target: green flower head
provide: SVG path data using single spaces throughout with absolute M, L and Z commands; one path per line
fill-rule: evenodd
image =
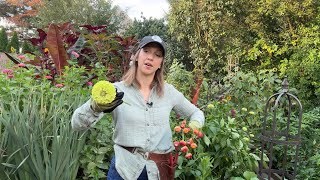
M 108 81 L 99 81 L 93 86 L 92 91 L 92 97 L 94 101 L 98 104 L 105 105 L 110 103 L 115 99 L 116 95 L 116 90 L 113 84 Z

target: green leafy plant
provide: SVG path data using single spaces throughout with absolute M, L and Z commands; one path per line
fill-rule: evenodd
M 187 124 L 187 120 L 182 120 L 178 125 L 174 126 L 173 131 L 173 141 L 176 150 L 172 153 L 173 159 L 171 163 L 176 164 L 176 172 L 175 176 L 181 178 L 186 178 L 190 176 L 199 178 L 204 179 L 211 175 L 211 169 L 212 165 L 210 156 L 206 155 L 208 154 L 204 152 L 204 143 L 201 142 L 208 139 L 201 130 L 195 129 L 191 129 Z M 201 164 L 200 170 L 198 166 L 200 162 Z
M 106 116 L 100 120 L 95 126 L 87 131 L 87 137 L 85 146 L 81 152 L 80 163 L 80 168 L 78 174 L 79 179 L 105 179 L 110 163 L 113 153 L 114 155 L 112 138 L 113 130 L 112 132 L 113 124 L 112 126 L 111 116 Z
M 1 156 L 1 167 L 3 170 L 3 175 L 10 179 L 75 179 L 78 171 L 80 152 L 83 148 L 85 140 L 84 134 L 73 132 L 71 129 L 70 121 L 72 113 L 79 103 L 84 98 L 78 93 L 74 92 L 70 93 L 66 93 L 58 88 L 54 87 L 48 89 L 44 88 L 34 88 L 30 87 L 28 93 L 21 91 L 16 91 L 8 94 L 10 104 L 0 102 L 1 111 L 0 120 L 3 130 L 1 138 L 5 143 L 1 144 L 2 155 Z M 53 93 L 46 93 L 49 91 Z
M 1 28 L 0 35 L 0 52 L 8 52 L 7 49 L 8 42 L 8 38 L 5 28 Z
M 319 179 L 320 177 L 319 173 L 320 169 L 320 144 L 319 146 L 320 138 L 320 107 L 317 107 L 312 110 L 303 114 L 303 117 L 301 129 L 301 133 L 302 141 L 301 148 L 299 148 L 299 164 L 298 168 L 297 179 Z
M 255 149 L 253 145 L 255 140 L 252 130 L 246 126 L 242 119 L 240 114 L 249 113 L 245 111 L 237 111 L 233 108 L 233 104 L 226 99 L 223 99 L 218 102 L 214 102 L 207 107 L 205 112 L 206 116 L 206 124 L 203 129 L 204 132 L 209 139 L 210 145 L 204 151 L 209 153 L 213 160 L 212 176 L 225 179 L 228 179 L 232 177 L 240 177 L 244 171 L 255 171 L 258 166 L 258 160 L 260 160 L 257 149 Z

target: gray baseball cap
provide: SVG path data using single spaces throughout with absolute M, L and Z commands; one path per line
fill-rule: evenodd
M 157 35 L 154 35 L 150 36 L 146 36 L 142 38 L 138 46 L 138 49 L 140 49 L 147 45 L 148 44 L 153 42 L 159 44 L 163 51 L 163 52 L 165 56 L 166 51 L 165 44 L 163 40 L 158 36 Z

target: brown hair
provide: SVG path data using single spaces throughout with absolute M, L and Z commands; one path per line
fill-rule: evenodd
M 140 87 L 140 83 L 137 81 L 136 76 L 137 68 L 138 64 L 137 59 L 141 50 L 142 49 L 139 49 L 130 60 L 132 61 L 130 67 L 123 77 L 122 78 L 122 79 L 126 85 L 136 85 L 139 87 Z M 153 81 L 151 85 L 152 86 L 151 89 L 154 86 L 156 86 L 157 95 L 161 97 L 164 93 L 164 56 L 160 67 L 156 72 Z

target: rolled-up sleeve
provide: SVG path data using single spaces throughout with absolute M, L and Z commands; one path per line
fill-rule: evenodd
M 172 92 L 171 96 L 175 98 L 171 98 L 174 99 L 174 106 L 173 110 L 178 114 L 181 116 L 188 118 L 190 120 L 195 120 L 199 122 L 201 126 L 203 126 L 205 122 L 205 119 L 203 111 L 202 111 L 188 100 L 182 93 L 177 90 L 172 86 Z
M 99 113 L 95 112 L 91 109 L 90 104 L 91 99 L 88 100 L 88 101 L 81 106 L 76 109 L 73 114 L 72 117 L 71 121 L 72 129 L 77 130 L 84 130 L 89 128 L 94 125 L 102 118 L 104 114 L 103 112 Z

